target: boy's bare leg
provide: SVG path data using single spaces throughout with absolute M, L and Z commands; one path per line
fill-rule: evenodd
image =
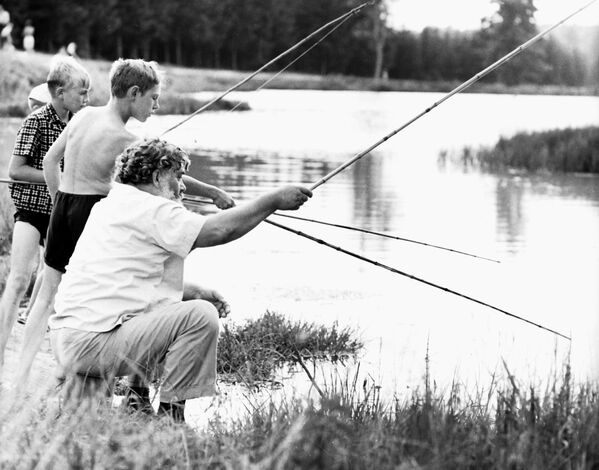
M 26 325 L 23 344 L 19 360 L 19 369 L 15 383 L 17 392 L 22 390 L 26 384 L 34 359 L 41 346 L 47 329 L 48 319 L 53 310 L 54 300 L 56 292 L 62 276 L 61 272 L 45 264 L 44 269 L 43 278 L 39 292 L 32 308 Z
M 28 305 L 26 309 L 23 314 L 24 319 L 28 318 L 30 312 L 34 303 L 40 288 L 43 277 L 43 273 L 45 265 L 43 261 L 44 257 L 44 252 L 43 247 L 40 247 L 39 256 L 39 260 L 38 267 L 34 284 L 29 301 Z
M 29 284 L 33 267 L 32 262 L 36 257 L 40 236 L 38 231 L 28 223 L 17 221 L 14 225 L 10 267 L 10 272 L 6 282 L 5 290 L 0 301 L 0 378 L 4 361 L 5 349 L 16 319 L 19 305 Z

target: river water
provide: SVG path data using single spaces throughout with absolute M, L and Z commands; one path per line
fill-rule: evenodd
M 504 373 L 503 360 L 519 378 L 542 381 L 561 367 L 568 356 L 577 376 L 583 379 L 599 376 L 599 176 L 575 175 L 486 174 L 454 164 L 439 164 L 439 154 L 454 154 L 464 146 L 492 145 L 499 137 L 529 131 L 599 124 L 599 98 L 575 97 L 462 94 L 452 98 L 318 189 L 297 215 L 397 235 L 501 260 L 495 263 L 404 242 L 282 218 L 272 219 L 423 279 L 460 292 L 571 336 L 572 343 L 498 312 L 355 259 L 264 223 L 244 238 L 223 247 L 197 250 L 190 255 L 185 276 L 219 289 L 232 304 L 232 322 L 257 317 L 268 309 L 285 314 L 291 318 L 357 328 L 367 347 L 359 360 L 363 371 L 390 393 L 421 386 L 427 354 L 431 377 L 443 388 L 455 379 L 467 384 L 489 385 L 492 375 Z M 215 112 L 200 114 L 165 137 L 194 153 L 191 173 L 232 193 L 240 202 L 281 184 L 296 183 L 310 185 L 341 163 L 373 143 L 439 99 L 441 94 L 310 91 L 262 91 L 236 94 L 232 97 L 247 101 L 253 110 L 245 112 Z M 155 135 L 182 119 L 178 116 L 154 116 L 144 124 L 132 122 L 130 128 L 141 135 Z

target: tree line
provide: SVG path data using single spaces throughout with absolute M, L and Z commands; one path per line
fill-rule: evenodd
M 330 20 L 359 5 L 361 0 L 31 0 L 3 0 L 3 4 L 12 15 L 16 36 L 28 18 L 35 25 L 37 49 L 53 53 L 71 41 L 77 43 L 79 56 L 95 58 L 140 57 L 184 66 L 254 70 Z M 292 70 L 320 74 L 339 74 L 421 80 L 466 80 L 537 33 L 534 0 L 490 0 L 497 4 L 497 14 L 483 20 L 477 31 L 460 31 L 426 28 L 420 32 L 392 29 L 388 24 L 385 0 L 379 0 L 375 6 L 365 8 L 294 65 Z M 552 37 L 548 37 L 485 79 L 509 85 L 521 83 L 567 85 L 572 86 L 599 85 L 599 61 L 589 62 L 580 50 L 563 45 Z

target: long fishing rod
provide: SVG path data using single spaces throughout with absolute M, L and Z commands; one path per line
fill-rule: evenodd
M 477 74 L 448 93 L 442 98 L 408 121 L 382 138 L 335 169 L 312 185 L 309 189 L 313 190 L 326 182 L 339 173 L 359 160 L 373 150 L 407 127 L 438 106 L 448 99 L 464 90 L 517 55 L 537 42 L 543 37 L 556 28 L 597 1 L 598 0 L 592 0 L 557 23 L 538 34 Z
M 486 257 L 450 248 L 406 238 L 361 228 L 328 222 L 276 212 L 271 215 L 273 215 L 313 223 L 344 229 L 352 231 L 356 231 L 382 237 L 421 245 L 447 251 L 496 263 L 500 263 L 500 261 Z M 188 205 L 192 205 L 203 204 L 210 205 L 215 204 L 210 200 L 205 198 L 193 196 L 194 197 L 184 196 L 183 199 L 184 203 Z
M 188 121 L 196 115 L 202 112 L 223 98 L 228 94 L 241 86 L 250 80 L 262 71 L 299 47 L 331 26 L 356 14 L 366 6 L 374 4 L 373 0 L 364 3 L 342 15 L 327 23 L 313 32 L 273 59 L 237 83 L 203 106 L 188 116 L 178 123 L 164 131 L 160 136 L 161 137 L 180 126 L 184 123 Z
M 417 244 L 429 247 L 451 252 L 484 260 L 496 263 L 500 263 L 500 261 L 486 257 L 450 248 L 406 238 L 366 229 L 362 228 L 333 223 L 324 221 L 275 212 L 273 215 L 308 222 L 359 232 L 365 233 L 386 238 Z
M 519 320 L 559 336 L 571 342 L 571 338 L 557 331 L 522 317 L 514 314 L 485 302 L 432 282 L 426 280 L 363 256 L 327 242 L 323 240 L 273 221 L 266 219 L 265 222 L 294 234 L 308 239 L 322 245 L 371 264 L 416 281 L 476 303 L 497 311 L 512 318 Z

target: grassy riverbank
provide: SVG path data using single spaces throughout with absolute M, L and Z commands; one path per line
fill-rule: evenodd
M 493 147 L 469 148 L 464 148 L 458 156 L 458 161 L 467 166 L 478 166 L 487 171 L 500 171 L 512 169 L 530 171 L 594 173 L 599 173 L 599 127 L 589 125 L 589 127 L 573 129 L 572 128 L 528 133 L 519 133 L 509 138 L 501 138 Z
M 31 87 L 44 81 L 52 55 L 37 53 L 28 54 L 18 50 L 10 53 L 0 51 L 0 116 L 12 115 L 21 117 L 26 111 L 26 98 Z M 246 77 L 250 72 L 207 69 L 193 69 L 161 64 L 161 68 L 166 72 L 165 84 L 161 100 L 162 114 L 185 114 L 198 107 L 198 103 L 190 102 L 188 97 L 182 98 L 185 94 L 202 91 L 221 92 Z M 357 90 L 385 91 L 434 92 L 448 92 L 460 84 L 456 82 L 427 82 L 408 80 L 375 80 L 361 77 L 343 76 L 324 76 L 285 72 L 270 83 L 267 88 L 280 89 Z M 523 94 L 550 94 L 599 95 L 599 88 L 575 88 L 569 87 L 520 85 L 513 88 L 498 84 L 476 83 L 468 92 Z M 107 101 L 109 95 L 108 78 L 110 62 L 98 60 L 82 60 L 91 75 L 93 85 L 92 104 L 101 104 Z M 281 66 L 274 65 L 271 73 L 263 73 L 244 85 L 240 90 L 253 90 L 274 74 Z M 231 105 L 225 103 L 223 107 L 214 109 L 228 109 Z
M 519 383 L 508 374 L 503 384 L 492 383 L 489 391 L 469 395 L 456 386 L 446 394 L 435 392 L 426 377 L 421 391 L 389 403 L 382 402 L 375 384 L 357 383 L 350 377 L 337 383 L 321 384 L 325 397 L 306 401 L 290 397 L 282 400 L 257 400 L 248 392 L 245 414 L 231 421 L 215 418 L 194 433 L 165 419 L 147 419 L 106 405 L 90 408 L 84 404 L 79 410 L 58 412 L 55 403 L 36 396 L 12 405 L 3 401 L 0 407 L 0 467 L 21 469 L 40 468 L 195 468 L 230 469 L 441 469 L 595 469 L 599 464 L 599 409 L 598 390 L 587 387 L 573 387 L 567 367 L 562 376 L 545 392 Z

